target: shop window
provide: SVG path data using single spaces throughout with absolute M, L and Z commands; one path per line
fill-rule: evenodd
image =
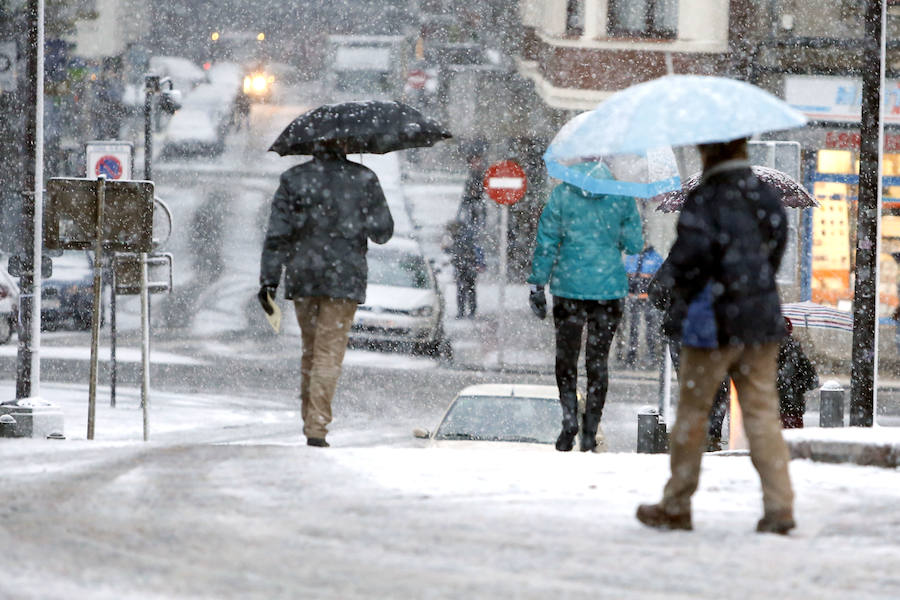
M 817 171 L 821 173 L 838 174 L 854 174 L 858 171 L 853 170 L 854 164 L 854 157 L 852 152 L 845 150 L 821 150 L 818 152 L 817 165 Z
M 567 0 L 566 31 L 566 35 L 572 37 L 580 37 L 584 32 L 584 25 L 585 21 L 584 14 L 584 0 Z
M 678 10 L 678 0 L 609 0 L 609 30 L 616 35 L 624 35 L 640 37 L 674 38 L 677 34 Z

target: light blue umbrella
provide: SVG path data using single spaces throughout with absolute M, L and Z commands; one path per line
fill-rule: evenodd
M 754 135 L 760 133 L 800 127 L 806 123 L 806 118 L 783 101 L 758 87 L 737 80 L 719 77 L 690 75 L 670 75 L 632 86 L 614 94 L 587 114 L 553 150 L 552 159 L 563 164 L 585 158 L 624 153 L 638 153 L 653 148 L 725 141 Z
M 682 187 L 674 155 L 669 147 L 652 149 L 638 153 L 603 156 L 597 153 L 588 153 L 580 156 L 561 158 L 556 155 L 557 148 L 567 146 L 570 137 L 578 134 L 582 125 L 591 113 L 587 112 L 578 115 L 565 124 L 554 138 L 543 156 L 549 175 L 592 193 L 633 196 L 647 199 Z

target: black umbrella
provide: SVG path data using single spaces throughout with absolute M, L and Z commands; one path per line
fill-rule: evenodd
M 798 182 L 787 174 L 772 168 L 755 165 L 751 167 L 754 174 L 762 181 L 771 185 L 780 193 L 783 206 L 798 208 L 817 207 L 818 203 L 812 195 Z M 699 185 L 702 174 L 698 173 L 683 182 L 682 188 L 662 195 L 657 210 L 664 212 L 675 212 L 680 210 L 689 193 Z
M 369 153 L 380 154 L 410 148 L 431 146 L 441 140 L 452 137 L 451 133 L 438 122 L 406 104 L 392 101 L 354 101 L 320 106 L 297 117 L 278 137 L 269 149 L 282 156 L 311 154 L 317 143 L 335 141 L 346 144 L 345 151 L 349 153 Z

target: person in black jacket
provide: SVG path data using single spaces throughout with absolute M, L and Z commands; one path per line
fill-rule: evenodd
M 777 386 L 779 397 L 779 410 L 783 429 L 803 428 L 803 416 L 806 411 L 804 393 L 818 387 L 818 378 L 815 368 L 805 354 L 799 341 L 792 336 L 793 327 L 789 318 L 784 318 L 787 334 L 782 340 L 780 344 L 777 362 Z
M 783 255 L 787 235 L 786 216 L 776 191 L 753 175 L 747 156 L 746 138 L 728 142 L 699 145 L 704 170 L 699 186 L 688 196 L 678 220 L 676 240 L 669 254 L 673 279 L 672 294 L 687 306 L 681 334 L 682 346 L 677 416 L 670 439 L 671 474 L 659 503 L 639 506 L 636 517 L 645 525 L 665 529 L 691 529 L 691 499 L 698 486 L 706 426 L 715 391 L 726 374 L 735 382 L 752 460 L 762 483 L 764 515 L 757 525 L 757 531 L 784 534 L 796 526 L 793 517 L 793 494 L 788 471 L 789 453 L 781 433 L 776 385 L 776 361 L 779 343 L 785 332 L 775 276 Z M 712 311 L 698 305 L 699 311 L 690 303 L 700 295 L 709 295 Z
M 261 258 L 259 299 L 266 313 L 272 314 L 268 298 L 274 298 L 283 271 L 285 282 L 285 298 L 293 300 L 302 340 L 301 381 L 301 413 L 308 445 L 326 447 L 327 427 L 332 420 L 331 403 L 339 376 L 353 318 L 358 304 L 364 302 L 367 279 L 367 239 L 382 245 L 392 237 L 394 224 L 377 176 L 365 166 L 348 160 L 342 148 L 336 143 L 324 143 L 314 151 L 312 160 L 293 167 L 281 175 L 280 184 L 274 196 Z

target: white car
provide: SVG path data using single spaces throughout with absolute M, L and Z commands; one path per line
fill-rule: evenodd
M 418 428 L 413 431 L 415 437 L 429 440 L 433 446 L 454 446 L 490 443 L 512 443 L 536 445 L 541 448 L 555 450 L 555 443 L 560 433 L 562 421 L 562 411 L 557 387 L 552 385 L 516 384 L 482 384 L 469 386 L 460 391 L 450 404 L 435 430 L 431 432 Z M 597 437 L 598 448 L 605 451 L 606 445 L 602 430 L 598 430 Z M 583 412 L 583 398 L 579 393 L 579 412 Z
M 207 109 L 199 107 L 183 107 L 174 114 L 168 124 L 163 138 L 161 154 L 165 158 L 192 156 L 217 156 L 222 154 L 225 148 L 224 134 Z
M 370 244 L 367 256 L 368 268 L 368 280 L 366 294 L 366 302 L 358 306 L 351 331 L 351 339 L 355 341 L 375 342 L 390 345 L 413 345 L 415 349 L 429 354 L 442 353 L 446 351 L 442 319 L 444 310 L 442 297 L 430 264 L 425 258 L 417 241 L 406 238 L 394 237 L 384 245 Z
M 6 266 L 8 257 L 4 256 L 0 258 L 1 265 L 0 266 L 0 344 L 8 342 L 12 334 L 16 329 L 18 309 L 19 293 L 19 289 L 15 280 L 8 272 Z

